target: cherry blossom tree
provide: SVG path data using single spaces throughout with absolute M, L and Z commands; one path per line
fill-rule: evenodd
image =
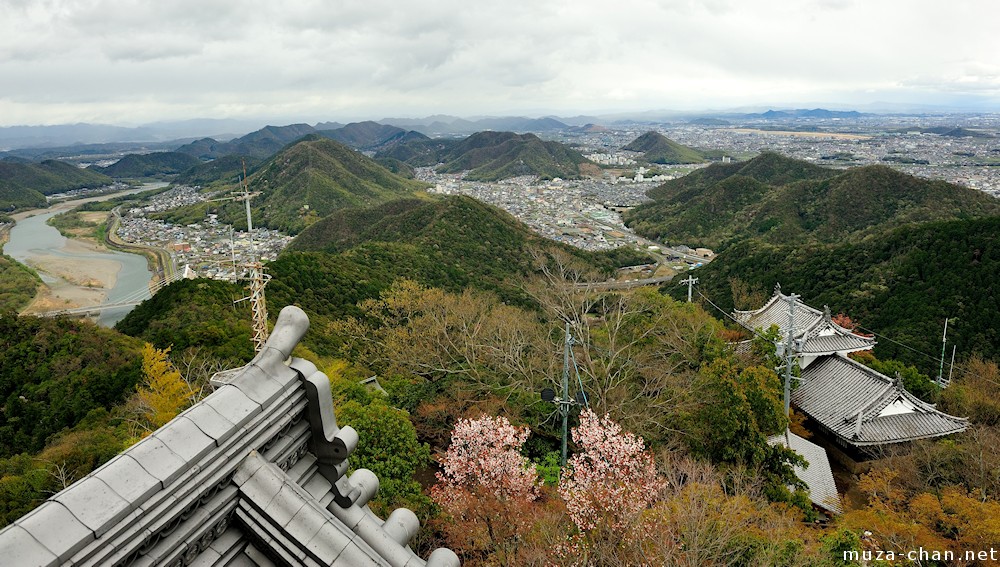
M 485 490 L 502 500 L 534 500 L 538 495 L 541 484 L 535 466 L 519 452 L 530 432 L 528 427 L 516 428 L 504 417 L 483 416 L 477 419 L 461 419 L 454 428 L 450 446 L 440 463 L 443 470 L 437 474 L 440 484 L 435 487 L 435 499 L 442 503 L 447 502 L 458 491 L 480 488 Z
M 624 533 L 633 528 L 641 512 L 656 500 L 664 484 L 657 473 L 653 457 L 646 451 L 643 439 L 624 430 L 607 415 L 599 417 L 588 408 L 581 413 L 579 426 L 573 429 L 573 439 L 582 450 L 572 456 L 557 490 L 565 501 L 570 517 L 581 531 L 592 530 L 603 525 L 614 531 Z
M 537 517 L 533 504 L 539 495 L 542 483 L 532 463 L 519 452 L 529 434 L 529 429 L 515 427 L 504 417 L 483 416 L 477 419 L 462 419 L 455 425 L 449 448 L 440 461 L 443 470 L 436 475 L 440 482 L 431 489 L 431 496 L 447 513 L 450 519 L 442 528 L 450 545 L 471 557 L 490 557 L 496 564 L 515 564 L 520 562 L 517 558 L 522 551 L 524 535 Z

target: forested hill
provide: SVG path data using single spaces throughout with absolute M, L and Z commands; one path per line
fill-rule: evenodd
M 263 159 L 271 156 L 290 143 L 316 131 L 313 127 L 306 124 L 294 124 L 285 126 L 269 126 L 227 142 L 221 142 L 211 138 L 206 138 L 178 147 L 175 151 L 188 154 L 201 159 L 214 159 L 230 155 L 239 155 L 259 159 Z
M 260 194 L 252 199 L 254 223 L 294 234 L 334 211 L 342 208 L 368 206 L 408 196 L 429 186 L 393 173 L 372 159 L 335 141 L 317 134 L 311 134 L 285 147 L 251 172 L 248 178 L 249 190 Z M 199 204 L 164 213 L 161 217 L 174 222 L 196 222 L 204 216 L 207 205 Z M 225 176 L 231 183 L 242 174 L 242 168 L 231 158 L 216 171 L 208 171 L 204 165 L 192 171 L 206 180 L 217 174 Z M 223 220 L 241 227 L 246 225 L 242 204 L 229 203 L 218 208 Z
M 202 163 L 199 159 L 188 154 L 179 152 L 156 152 L 147 154 L 128 154 L 115 163 L 107 167 L 91 166 L 87 169 L 115 178 L 136 178 L 151 177 L 166 174 L 175 174 L 184 172 Z
M 359 314 L 357 303 L 376 297 L 401 277 L 456 293 L 470 287 L 494 292 L 509 303 L 528 305 L 531 301 L 522 288 L 523 279 L 534 273 L 538 262 L 557 254 L 603 278 L 619 263 L 638 263 L 644 260 L 603 253 L 588 253 L 536 236 L 530 229 L 500 209 L 463 196 L 401 199 L 366 208 L 351 208 L 337 211 L 303 231 L 268 269 L 273 278 L 268 285 L 268 301 L 275 305 L 298 304 L 310 314 L 318 327 L 335 318 Z M 200 342 L 216 356 L 234 356 L 233 343 L 224 339 L 234 327 L 231 320 L 229 302 L 242 292 L 215 284 L 178 284 L 170 286 L 131 312 L 118 326 L 121 331 L 141 337 L 165 348 L 172 340 L 182 348 Z M 335 338 L 310 335 L 311 347 L 324 354 L 330 350 L 326 342 Z M 195 329 L 173 339 L 169 320 L 189 321 L 181 327 Z M 216 311 L 225 315 L 216 318 L 208 314 Z
M 140 343 L 133 339 L 83 321 L 17 316 L 10 312 L 0 315 L 0 400 L 4 400 L 0 418 L 0 459 L 22 451 L 33 452 L 42 449 L 48 438 L 65 428 L 74 426 L 94 410 L 111 407 L 121 402 L 131 393 L 141 377 Z
M 727 249 L 708 265 L 698 270 L 699 285 L 707 296 L 728 311 L 733 305 L 730 280 L 736 277 L 766 295 L 778 282 L 786 292 L 799 293 L 809 305 L 829 305 L 834 313 L 843 312 L 867 328 L 926 353 L 939 354 L 944 318 L 958 318 L 949 327 L 949 344 L 957 344 L 960 360 L 976 352 L 993 359 L 1000 358 L 1000 295 L 995 282 L 1000 281 L 1000 216 L 980 219 L 948 221 L 901 227 L 883 236 L 854 243 L 802 246 L 778 246 L 747 240 Z M 919 365 L 926 372 L 936 374 L 936 362 L 887 340 L 880 340 L 875 352 L 882 358 L 895 358 Z
M 702 163 L 706 161 L 704 155 L 697 150 L 680 144 L 668 138 L 657 132 L 651 131 L 641 135 L 622 149 L 637 152 L 643 152 L 646 160 L 653 163 L 666 164 L 685 164 Z
M 649 192 L 654 202 L 637 207 L 624 216 L 626 223 L 640 234 L 665 241 L 722 249 L 731 244 L 754 238 L 773 243 L 799 244 L 862 239 L 902 225 L 940 220 L 973 218 L 1000 214 L 1000 201 L 978 191 L 944 182 L 920 179 L 883 166 L 867 166 L 844 171 L 827 169 L 772 153 L 765 153 L 745 163 L 712 165 L 682 178 L 670 181 Z
M 376 158 L 394 158 L 413 166 L 429 166 L 442 164 L 438 170 L 442 173 L 454 173 L 467 171 L 466 180 L 492 181 L 524 175 L 537 175 L 543 179 L 562 178 L 577 178 L 581 176 L 580 164 L 590 163 L 580 153 L 561 143 L 552 141 L 544 141 L 532 134 L 518 134 L 511 132 L 483 131 L 461 140 L 418 139 L 402 140 L 377 154 Z
M 524 304 L 529 302 L 521 286 L 522 279 L 533 272 L 540 258 L 560 254 L 592 269 L 610 272 L 613 263 L 610 256 L 579 251 L 538 236 L 506 212 L 463 195 L 442 198 L 398 200 L 367 209 L 350 209 L 337 212 L 310 227 L 297 237 L 277 261 L 270 264 L 274 278 L 268 293 L 301 303 L 304 307 L 328 316 L 354 312 L 357 301 L 375 296 L 398 278 L 408 278 L 425 285 L 456 291 L 469 287 L 496 292 L 507 301 Z
M 0 211 L 16 208 L 43 207 L 47 205 L 44 196 L 76 189 L 98 187 L 112 183 L 112 179 L 100 173 L 79 168 L 67 163 L 55 160 L 47 160 L 40 163 L 22 163 L 0 160 Z
M 444 164 L 438 171 L 444 173 L 453 173 L 469 170 L 465 177 L 470 180 L 491 181 L 524 175 L 537 175 L 543 179 L 562 178 L 577 178 L 581 177 L 580 164 L 589 163 L 580 153 L 558 142 L 544 141 L 532 134 L 517 134 L 510 132 L 480 132 L 467 138 L 446 151 L 439 158 Z

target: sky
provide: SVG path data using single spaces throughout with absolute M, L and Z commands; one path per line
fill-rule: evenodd
M 0 0 L 0 126 L 87 122 L 132 126 L 151 122 L 204 118 L 274 118 L 306 122 L 428 116 L 432 114 L 562 116 L 657 110 L 693 111 L 750 107 L 819 106 L 863 110 L 888 103 L 1000 112 L 1000 3 L 995 0 L 601 0 L 503 0 L 350 0 L 221 1 L 211 0 Z

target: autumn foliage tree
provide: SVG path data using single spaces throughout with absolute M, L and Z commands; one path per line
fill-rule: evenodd
M 151 431 L 159 428 L 175 417 L 188 405 L 195 393 L 168 358 L 169 348 L 161 350 L 146 342 L 142 351 L 143 360 L 142 368 L 145 379 L 143 384 L 137 389 L 136 399 L 146 431 Z

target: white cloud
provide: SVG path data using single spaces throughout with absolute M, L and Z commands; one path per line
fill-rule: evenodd
M 467 1 L 311 0 L 285 2 L 201 0 L 0 0 L 0 124 L 50 123 L 71 117 L 108 122 L 131 122 L 200 116 L 294 115 L 327 118 L 415 114 L 436 112 L 471 113 L 544 108 L 554 112 L 677 107 L 690 108 L 803 100 L 855 103 L 892 98 L 893 93 L 931 97 L 960 93 L 997 94 L 1000 72 L 1000 35 L 993 30 L 1000 8 L 993 0 L 971 0 L 944 3 L 933 0 L 810 0 L 790 3 L 777 0 L 671 0 L 471 2 Z

